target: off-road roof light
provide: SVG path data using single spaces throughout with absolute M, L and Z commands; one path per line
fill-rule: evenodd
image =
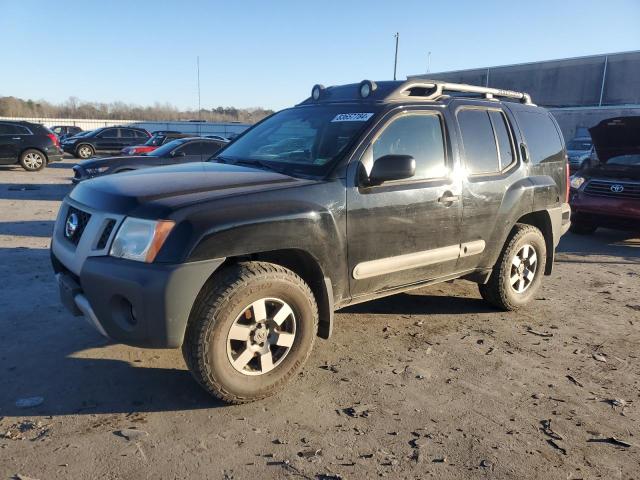
M 313 86 L 312 91 L 312 99 L 316 101 L 320 99 L 325 88 L 322 84 L 317 84 Z
M 364 80 L 360 83 L 359 87 L 359 91 L 360 97 L 364 99 L 368 97 L 376 90 L 377 86 L 375 82 L 368 80 Z

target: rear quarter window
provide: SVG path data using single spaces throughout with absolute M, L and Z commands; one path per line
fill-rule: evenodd
M 563 148 L 563 143 L 554 122 L 546 112 L 530 111 L 516 111 L 516 118 L 521 129 L 528 147 L 532 163 L 536 164 L 552 162 L 560 162 L 564 161 Z

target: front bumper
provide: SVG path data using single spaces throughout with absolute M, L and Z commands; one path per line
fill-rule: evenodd
M 224 258 L 177 265 L 148 264 L 107 257 L 88 257 L 78 278 L 66 269 L 52 253 L 52 261 L 58 281 L 61 300 L 70 312 L 77 316 L 84 315 L 91 325 L 102 334 L 120 343 L 147 348 L 178 348 L 182 344 L 189 316 L 197 295 L 210 275 L 223 263 Z
M 572 209 L 572 218 L 575 220 L 588 221 L 600 226 L 609 226 L 615 228 L 631 229 L 640 230 L 640 201 L 632 199 L 609 198 L 600 196 L 588 195 L 579 190 L 572 190 L 570 196 L 570 201 Z

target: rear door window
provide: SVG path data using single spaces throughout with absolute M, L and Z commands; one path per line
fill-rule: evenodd
M 552 162 L 560 162 L 564 161 L 562 141 L 554 122 L 546 112 L 533 110 L 529 111 L 524 111 L 519 109 L 515 111 L 516 118 L 525 138 L 531 159 L 532 164 Z
M 119 129 L 121 138 L 126 138 L 128 139 L 135 138 L 134 131 L 130 129 L 124 128 L 123 129 Z
M 17 131 L 15 126 L 10 124 L 0 124 L 0 135 L 10 135 L 17 134 Z
M 462 109 L 457 114 L 458 123 L 460 127 L 465 156 L 465 162 L 467 170 L 469 174 L 477 174 L 490 173 L 500 171 L 500 163 L 492 123 L 487 110 L 481 109 Z
M 195 155 L 200 155 L 202 151 L 202 142 L 191 142 L 179 149 L 180 152 L 184 152 L 186 156 Z
M 497 142 L 500 162 L 500 170 L 503 170 L 513 163 L 516 159 L 511 133 L 508 122 L 503 112 L 490 110 L 488 113 L 490 118 Z

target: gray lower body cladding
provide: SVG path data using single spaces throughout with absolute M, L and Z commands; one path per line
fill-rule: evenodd
M 61 285 L 61 296 L 67 296 L 65 304 L 76 315 L 81 311 L 86 316 L 95 318 L 106 335 L 117 342 L 134 346 L 150 348 L 178 348 L 182 344 L 187 323 L 194 302 L 203 285 L 211 275 L 223 262 L 225 258 L 176 265 L 148 264 L 107 257 L 88 257 L 84 263 L 78 278 L 64 268 L 53 255 L 53 263 Z M 73 303 L 83 308 L 74 309 Z M 75 283 L 77 287 L 69 289 Z M 89 305 L 90 311 L 85 311 Z

